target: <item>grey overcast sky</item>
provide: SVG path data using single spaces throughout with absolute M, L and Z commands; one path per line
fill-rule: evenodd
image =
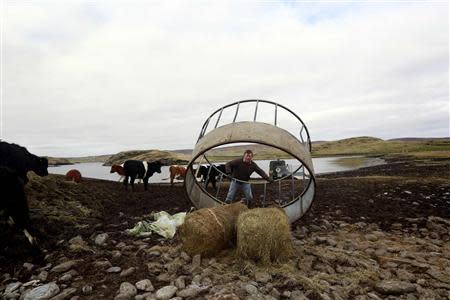
M 175 149 L 192 148 L 204 121 L 216 108 L 243 99 L 264 99 L 274 101 L 288 107 L 300 116 L 308 127 L 312 140 L 332 140 L 365 135 L 387 139 L 399 137 L 449 137 L 449 6 L 447 1 L 181 1 L 174 0 L 132 1 L 15 1 L 1 0 L 1 139 L 26 146 L 34 154 L 54 156 L 76 156 L 105 154 L 134 149 Z

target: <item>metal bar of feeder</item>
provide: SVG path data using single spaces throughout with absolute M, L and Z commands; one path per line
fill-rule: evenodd
M 294 187 L 295 189 L 294 182 L 294 174 L 292 171 L 291 176 L 291 186 L 292 196 L 292 200 L 296 199 L 295 198 L 295 194 Z
M 240 102 L 238 102 L 236 108 L 235 117 L 234 115 L 233 123 L 235 123 L 238 113 L 240 104 Z
M 302 126 L 300 132 L 300 134 L 299 134 L 302 144 L 304 144 L 304 140 L 302 134 L 304 127 L 305 126 Z
M 274 125 L 277 126 L 277 116 L 278 104 L 275 104 L 275 116 Z
M 265 181 L 264 186 L 264 190 L 263 203 L 263 207 L 267 206 L 265 205 L 266 201 L 266 190 L 267 184 Z
M 281 180 L 279 180 L 278 183 L 279 183 L 278 188 L 278 194 L 279 194 L 278 196 L 279 204 L 281 204 Z
M 205 182 L 205 189 L 207 189 L 207 187 L 209 180 L 210 173 L 212 169 L 212 165 L 210 165 L 208 169 L 208 171 Z
M 220 177 L 219 185 L 217 189 L 216 196 L 214 197 L 218 198 L 219 193 L 223 178 L 223 174 L 221 172 Z
M 222 114 L 224 108 L 222 107 L 220 111 L 219 115 L 214 128 L 217 128 L 218 124 Z
M 254 114 L 254 121 L 253 119 L 254 123 L 256 121 L 257 113 L 258 108 L 259 100 L 257 100 Z

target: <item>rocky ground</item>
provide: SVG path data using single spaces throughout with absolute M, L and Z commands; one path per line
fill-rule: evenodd
M 116 182 L 88 179 L 78 184 L 66 182 L 62 176 L 53 175 L 43 178 L 33 177 L 27 188 L 33 222 L 39 231 L 37 235 L 46 257 L 30 257 L 30 250 L 26 239 L 1 221 L 0 241 L 0 298 L 9 299 L 232 299 L 450 299 L 450 160 L 428 161 L 396 160 L 384 165 L 347 172 L 323 175 L 318 178 L 316 198 L 310 210 L 304 218 L 292 225 L 292 238 L 297 254 L 284 264 L 265 266 L 257 265 L 250 261 L 241 261 L 231 248 L 209 258 L 197 256 L 192 257 L 181 251 L 178 239 L 168 240 L 154 235 L 146 238 L 138 238 L 127 235 L 125 230 L 155 211 L 165 210 L 171 213 L 189 210 L 191 206 L 181 185 L 175 186 L 152 184 L 148 191 L 125 192 L 122 186 Z

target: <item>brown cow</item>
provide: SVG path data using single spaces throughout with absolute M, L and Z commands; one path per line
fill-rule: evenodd
M 175 179 L 184 179 L 186 174 L 186 168 L 181 166 L 173 165 L 174 166 L 170 166 L 169 170 L 170 174 L 170 184 L 173 185 L 174 178 Z
M 114 173 L 115 172 L 119 174 L 120 175 L 119 180 L 119 182 L 124 178 L 125 174 L 123 167 L 124 166 L 113 164 L 111 167 L 110 173 Z
M 82 177 L 80 172 L 79 171 L 75 169 L 70 169 L 66 174 L 66 180 L 71 181 L 75 181 L 73 182 L 78 183 L 80 182 Z

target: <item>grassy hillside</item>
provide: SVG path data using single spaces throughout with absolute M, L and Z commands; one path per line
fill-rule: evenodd
M 411 156 L 423 158 L 450 158 L 450 138 L 404 138 L 388 140 L 384 140 L 372 137 L 356 137 L 334 141 L 321 141 L 312 143 L 312 155 L 316 157 L 350 155 L 369 155 L 374 156 L 383 155 L 396 156 L 400 155 L 405 156 Z M 159 150 L 143 150 L 125 151 L 112 155 L 93 156 L 74 158 L 49 158 L 49 162 L 54 165 L 87 162 L 104 162 L 104 165 L 120 164 L 128 159 L 145 160 L 149 161 L 160 160 L 166 165 L 177 164 L 186 164 L 191 158 L 192 150 L 188 149 L 167 151 Z M 246 149 L 252 150 L 255 154 L 255 159 L 265 159 L 290 158 L 290 156 L 280 150 L 263 145 L 253 144 L 240 144 L 238 145 L 229 146 L 214 149 L 207 152 L 207 157 L 213 161 L 227 161 L 237 157 L 241 156 Z
M 152 161 L 159 160 L 164 164 L 168 165 L 177 164 L 185 164 L 189 162 L 190 156 L 170 151 L 154 150 L 137 150 L 135 151 L 128 151 L 120 152 L 108 158 L 104 164 L 108 166 L 114 164 L 121 164 L 127 160 L 131 159 L 138 160 Z
M 390 154 L 413 155 L 425 152 L 433 152 L 439 155 L 450 154 L 450 139 L 434 139 L 412 140 L 387 140 L 389 141 L 371 137 L 355 137 L 357 138 L 352 138 L 328 142 L 324 142 L 313 145 L 313 156 L 353 155 L 383 155 Z
M 106 161 L 111 155 L 107 155 L 94 156 L 78 157 L 70 157 L 66 158 L 56 157 L 47 157 L 49 161 L 49 165 L 54 165 L 52 166 L 59 165 L 66 165 L 78 163 L 103 162 L 102 163 Z

